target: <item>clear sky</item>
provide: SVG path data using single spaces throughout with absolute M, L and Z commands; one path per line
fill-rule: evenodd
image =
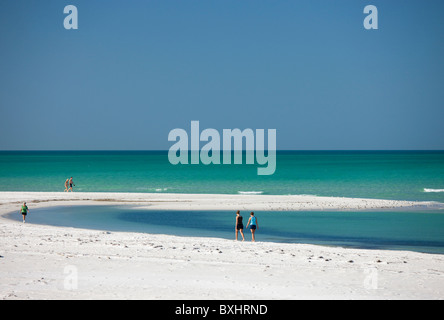
M 175 128 L 190 130 L 190 120 L 199 120 L 201 128 L 230 129 L 277 129 L 277 149 L 315 150 L 356 149 L 444 149 L 444 1 L 440 0 L 314 0 L 154 0 L 140 1 L 60 0 L 24 1 L 0 0 L 0 150 L 167 150 L 173 143 L 168 141 L 168 133 Z M 65 30 L 63 8 L 69 4 L 78 6 L 79 30 Z M 370 3 L 378 8 L 378 30 L 365 30 L 363 8 Z

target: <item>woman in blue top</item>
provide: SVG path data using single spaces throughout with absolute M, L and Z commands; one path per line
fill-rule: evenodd
M 258 221 L 256 217 L 254 216 L 254 212 L 251 212 L 249 220 L 247 224 L 247 229 L 249 225 L 252 235 L 252 242 L 255 242 L 255 232 L 258 228 Z

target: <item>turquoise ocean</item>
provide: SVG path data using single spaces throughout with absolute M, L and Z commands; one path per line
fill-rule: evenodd
M 276 174 L 269 176 L 257 176 L 257 165 L 202 165 L 173 165 L 169 163 L 166 151 L 25 151 L 1 151 L 0 156 L 0 191 L 64 191 L 64 181 L 72 176 L 76 186 L 74 191 L 91 192 L 151 192 L 186 193 L 239 194 L 310 195 L 341 197 L 356 197 L 401 200 L 433 201 L 444 202 L 444 151 L 277 151 Z
M 277 151 L 276 174 L 269 176 L 257 176 L 257 165 L 173 165 L 169 163 L 167 151 L 1 151 L 0 156 L 0 191 L 64 191 L 64 181 L 72 176 L 75 184 L 74 191 L 89 192 L 187 193 L 307 195 L 342 197 L 352 197 L 436 202 L 436 206 L 389 210 L 353 211 L 255 212 L 262 224 L 257 234 L 258 241 L 311 243 L 336 246 L 409 250 L 444 254 L 444 151 Z M 234 237 L 234 212 L 190 212 L 184 211 L 156 212 L 125 206 L 95 206 L 91 207 L 66 207 L 33 210 L 28 218 L 29 222 L 97 229 L 159 233 L 187 236 L 210 236 L 230 239 Z M 9 216 L 19 221 L 21 217 L 14 213 Z M 244 219 L 248 217 L 248 212 L 243 212 Z

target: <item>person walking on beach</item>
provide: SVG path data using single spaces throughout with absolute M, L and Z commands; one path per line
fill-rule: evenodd
M 69 180 L 69 187 L 70 187 L 67 192 L 69 192 L 69 191 L 73 192 L 73 185 L 75 186 L 74 182 L 73 184 L 73 179 L 72 176 Z
M 24 202 L 21 208 L 20 213 L 22 214 L 23 218 L 23 223 L 25 223 L 25 219 L 27 214 L 29 211 L 28 206 L 27 208 L 26 202 Z
M 252 242 L 255 242 L 255 233 L 258 228 L 258 221 L 256 217 L 254 216 L 254 212 L 251 212 L 249 220 L 247 224 L 247 229 L 249 225 L 252 235 Z
M 236 214 L 236 242 L 238 239 L 238 234 L 240 231 L 243 240 L 241 241 L 244 241 L 245 240 L 243 232 L 243 227 L 244 229 L 243 222 L 243 218 L 240 214 L 240 211 L 237 211 Z
M 69 178 L 67 178 L 65 182 L 65 188 L 64 192 L 68 192 Z

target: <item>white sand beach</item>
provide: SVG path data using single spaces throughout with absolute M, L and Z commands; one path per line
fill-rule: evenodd
M 434 204 L 418 202 L 302 196 L 154 194 L 132 193 L 96 193 L 0 192 L 0 299 L 235 299 L 240 300 L 271 299 L 444 299 L 444 256 L 403 251 L 361 250 L 300 244 L 256 243 L 210 238 L 197 238 L 77 229 L 32 224 L 32 209 L 63 205 L 124 204 L 135 204 L 154 209 L 209 210 L 311 210 L 399 208 Z M 5 218 L 4 214 L 15 211 L 19 214 L 20 203 L 27 201 L 30 213 L 25 224 Z

